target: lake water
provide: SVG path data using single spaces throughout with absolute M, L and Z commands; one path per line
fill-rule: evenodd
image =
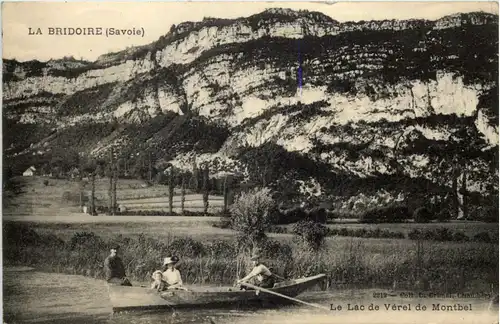
M 295 306 L 290 306 L 277 309 L 207 310 L 148 312 L 136 312 L 124 314 L 111 314 L 111 307 L 104 282 L 99 280 L 79 276 L 37 272 L 29 269 L 15 268 L 4 268 L 3 281 L 4 323 L 68 323 L 75 324 L 92 323 L 115 324 L 122 323 L 143 324 L 150 323 L 161 324 L 166 323 L 185 324 L 189 323 L 212 324 L 300 323 L 314 324 L 347 323 L 424 323 L 429 324 L 436 323 L 498 323 L 498 313 L 487 309 L 489 300 L 485 297 L 452 299 L 406 298 L 399 295 L 383 299 L 374 299 L 373 294 L 379 290 L 354 290 L 319 292 L 309 292 L 299 296 L 303 300 L 336 309 L 340 305 L 343 309 L 326 311 Z M 431 303 L 472 305 L 472 311 L 430 311 Z M 348 310 L 348 304 L 368 307 L 372 303 L 379 306 L 379 310 Z M 411 310 L 385 310 L 384 304 L 410 305 Z M 430 308 L 425 311 L 414 309 L 419 303 Z

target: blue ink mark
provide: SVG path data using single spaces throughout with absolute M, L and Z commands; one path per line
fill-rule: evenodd
M 300 41 L 299 39 L 298 46 L 298 61 L 299 65 L 298 70 L 298 77 L 297 75 L 298 81 L 299 95 L 301 98 L 302 94 L 302 61 L 300 49 Z

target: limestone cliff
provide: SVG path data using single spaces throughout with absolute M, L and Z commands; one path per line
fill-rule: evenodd
M 435 20 L 338 22 L 320 13 L 282 9 L 272 9 L 250 17 L 229 20 L 208 18 L 201 22 L 188 22 L 175 26 L 155 43 L 101 56 L 95 63 L 68 59 L 45 62 L 4 61 L 3 88 L 4 114 L 4 146 L 7 164 L 21 168 L 31 164 L 46 164 L 67 147 L 83 155 L 104 156 L 112 145 L 133 164 L 139 153 L 149 150 L 154 152 L 156 161 L 170 162 L 181 168 L 191 168 L 193 163 L 211 162 L 213 173 L 237 170 L 251 180 L 281 187 L 292 181 L 297 191 L 314 195 L 354 195 L 361 191 L 391 191 L 395 197 L 403 191 L 406 196 L 431 189 L 437 192 L 449 192 L 459 169 L 467 170 L 467 189 L 482 195 L 497 195 L 498 165 L 498 16 L 482 13 L 459 14 Z M 263 171 L 265 165 L 272 165 L 271 171 Z

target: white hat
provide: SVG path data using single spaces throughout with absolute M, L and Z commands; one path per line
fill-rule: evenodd
M 175 256 L 171 257 L 168 257 L 164 258 L 163 266 L 164 265 L 166 265 L 172 263 L 177 263 L 179 260 L 179 258 Z

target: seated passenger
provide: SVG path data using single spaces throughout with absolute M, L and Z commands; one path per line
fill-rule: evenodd
M 104 264 L 104 268 L 106 277 L 106 281 L 111 284 L 117 285 L 128 286 L 132 286 L 129 280 L 126 276 L 125 272 L 125 268 L 121 259 L 118 255 L 119 249 L 118 245 L 113 245 L 110 250 L 110 255 L 105 259 Z
M 171 256 L 173 257 L 168 257 L 164 259 L 163 268 L 162 279 L 165 283 L 167 289 L 174 289 L 189 290 L 183 287 L 183 282 L 180 273 L 178 269 L 176 269 L 176 265 L 179 260 L 178 256 Z
M 161 291 L 165 290 L 166 284 L 166 282 L 162 280 L 162 271 L 160 270 L 156 270 L 152 275 L 153 280 L 154 280 L 152 284 L 151 285 L 151 289 L 156 289 L 157 291 Z

